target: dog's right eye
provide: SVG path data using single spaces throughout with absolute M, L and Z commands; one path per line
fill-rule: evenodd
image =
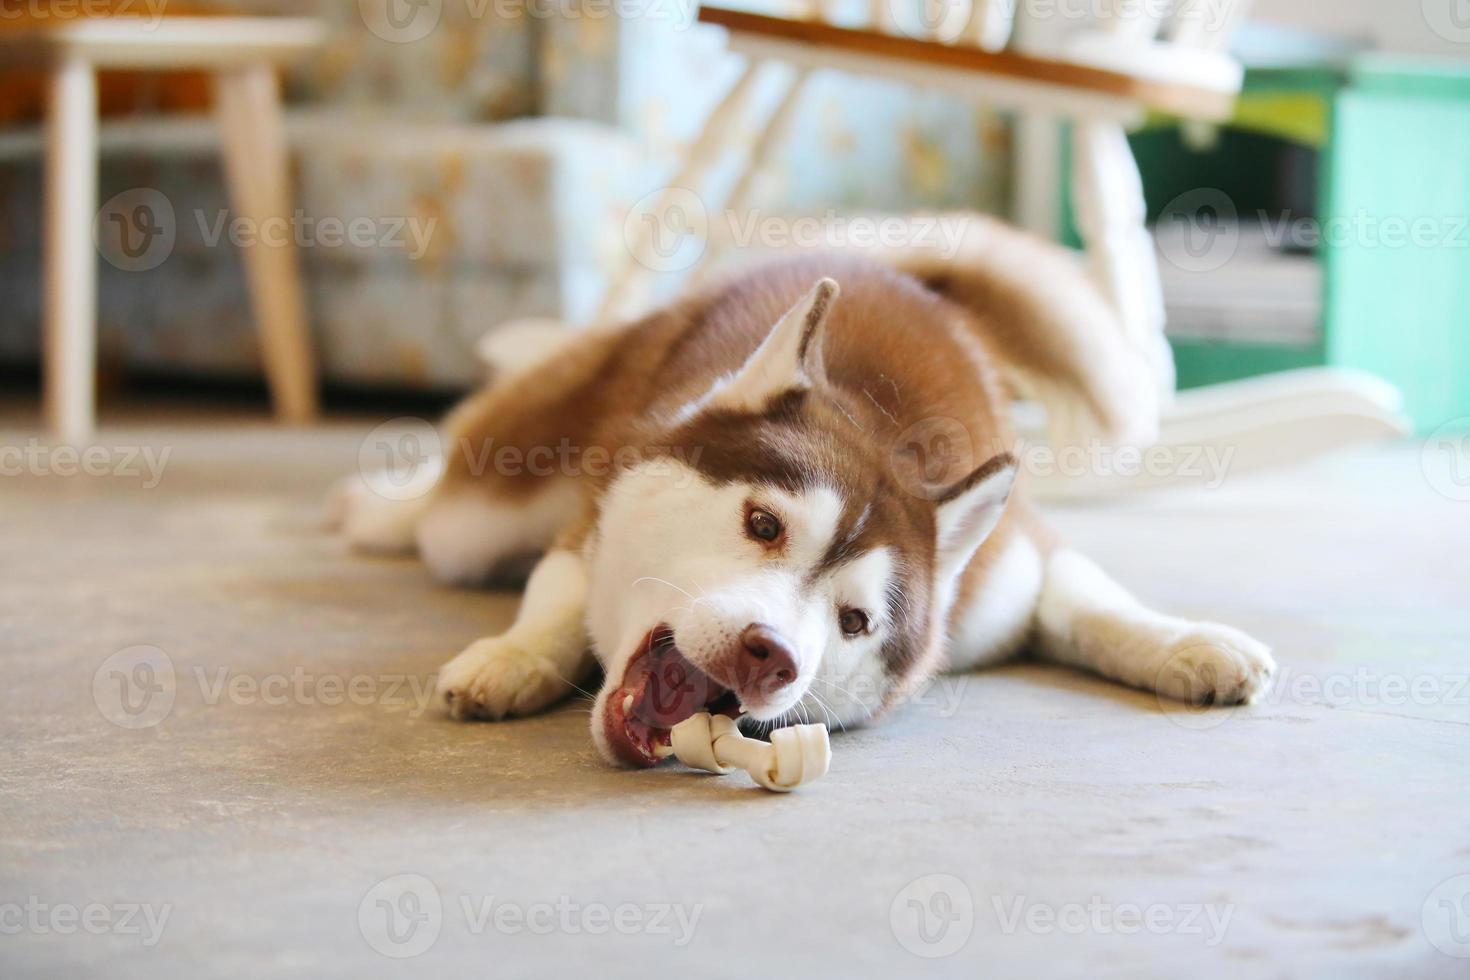
M 783 529 L 779 520 L 768 512 L 758 509 L 751 509 L 748 514 L 746 520 L 746 527 L 749 534 L 756 539 L 766 543 L 775 542 L 780 536 Z

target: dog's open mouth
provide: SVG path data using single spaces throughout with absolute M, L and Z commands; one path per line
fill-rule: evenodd
M 671 754 L 671 728 L 701 710 L 738 717 L 741 708 L 734 692 L 716 682 L 685 658 L 678 650 L 672 630 L 662 624 L 649 633 L 630 662 L 617 689 L 611 692 L 605 710 L 605 729 L 608 741 L 619 758 L 626 764 L 643 767 L 653 766 Z

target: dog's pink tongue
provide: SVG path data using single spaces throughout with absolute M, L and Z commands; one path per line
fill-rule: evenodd
M 635 703 L 634 715 L 644 723 L 656 728 L 668 729 L 681 722 L 700 710 L 722 690 L 705 675 L 676 653 L 657 658 L 651 666 L 645 683 Z

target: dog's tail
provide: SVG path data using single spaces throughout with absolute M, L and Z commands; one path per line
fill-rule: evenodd
M 1147 355 L 1131 342 L 1117 316 L 1087 274 L 1077 254 L 987 216 L 965 214 L 940 216 L 945 233 L 935 245 L 886 249 L 876 257 L 911 274 L 967 312 L 1018 394 L 1039 401 L 1046 410 L 1053 441 L 1076 443 L 1093 436 L 1116 444 L 1145 445 L 1157 440 L 1161 397 L 1158 372 Z

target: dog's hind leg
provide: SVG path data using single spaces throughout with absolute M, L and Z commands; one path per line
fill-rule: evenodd
M 1276 666 L 1267 647 L 1240 631 L 1224 625 L 1169 616 L 1147 608 L 1087 558 L 1074 551 L 1059 548 L 1046 559 L 1041 595 L 1035 616 L 1035 651 L 1045 659 L 1085 669 L 1128 685 L 1197 704 L 1231 704 L 1248 702 L 1267 688 Z
M 539 361 L 499 375 L 495 383 L 467 399 L 450 414 L 439 431 L 445 457 L 430 494 L 399 512 L 395 532 L 409 526 L 408 537 L 433 575 L 444 582 L 468 585 L 523 575 L 528 561 L 550 548 L 558 532 L 580 517 L 585 479 L 596 474 L 597 427 L 609 412 L 603 396 L 602 364 L 616 347 L 616 333 L 583 334 L 577 344 Z
M 366 552 L 390 554 L 412 552 L 415 547 L 415 529 L 428 504 L 432 492 L 443 471 L 443 459 L 436 456 L 418 460 L 408 473 L 393 475 L 386 471 L 375 473 L 357 473 L 341 479 L 329 490 L 325 504 L 328 527 L 339 530 L 353 548 Z
M 415 521 L 414 534 L 421 559 L 435 578 L 448 584 L 475 585 L 525 572 L 528 561 L 549 549 L 559 531 L 578 517 L 582 493 L 573 478 L 548 479 L 528 491 L 512 496 L 492 482 L 465 483 L 438 491 L 425 505 Z

